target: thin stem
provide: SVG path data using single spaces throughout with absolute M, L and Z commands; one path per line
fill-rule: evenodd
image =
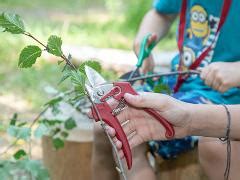
M 20 139 L 18 137 L 14 142 L 7 147 L 6 148 L 4 151 L 0 153 L 0 156 L 2 156 L 7 153 L 10 149 L 14 147 Z
M 24 32 L 24 36 L 25 35 L 31 38 L 37 42 L 41 45 L 47 50 L 48 50 L 48 47 L 43 43 L 35 37 L 30 33 L 28 32 Z M 60 56 L 66 63 L 67 64 L 72 68 L 75 70 L 77 70 L 77 68 L 73 65 L 75 64 L 72 64 L 70 60 L 63 54 Z
M 74 64 L 72 64 L 70 60 L 63 54 L 62 53 L 61 57 L 66 63 L 68 65 L 76 71 L 77 69 Z
M 33 39 L 40 44 L 46 49 L 49 48 L 45 45 L 31 34 L 32 33 L 24 32 L 24 36 L 25 35 L 32 38 Z
M 200 71 L 194 70 L 188 70 L 186 71 L 178 71 L 163 73 L 158 73 L 149 75 L 139 76 L 141 77 L 132 78 L 127 80 L 123 80 L 121 81 L 128 82 L 132 82 L 140 80 L 148 79 L 149 78 L 153 78 L 166 76 L 179 75 L 194 74 L 195 74 L 199 75 L 200 73 Z
M 31 129 L 33 126 L 38 120 L 47 110 L 49 107 L 48 105 L 47 107 L 42 110 L 44 111 L 42 111 L 35 117 L 33 121 L 29 127 Z M 0 156 L 2 156 L 8 152 L 8 151 L 14 147 L 21 138 L 17 138 L 16 140 L 7 147 L 6 148 L 3 152 L 0 153 Z M 30 138 L 29 141 L 31 147 L 31 140 L 32 142 L 31 136 L 30 134 Z M 31 148 L 30 146 L 29 148 Z
M 46 106 L 34 119 L 29 128 L 32 128 L 33 126 L 39 119 L 49 108 L 49 106 Z

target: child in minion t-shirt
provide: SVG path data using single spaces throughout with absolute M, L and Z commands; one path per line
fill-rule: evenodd
M 240 16 L 235 14 L 240 11 L 240 0 L 230 0 L 187 0 L 187 9 L 185 19 L 186 20 L 181 68 L 181 70 L 188 70 L 189 68 L 204 51 L 210 46 L 213 47 L 197 68 L 202 70 L 201 76 L 193 75 L 187 78 L 180 88 L 178 92 L 172 94 L 173 97 L 185 102 L 199 104 L 211 103 L 218 104 L 240 104 L 240 88 L 236 88 L 240 86 L 240 75 L 239 71 L 240 67 L 240 51 L 238 45 L 240 41 Z M 164 15 L 176 15 L 180 14 L 183 0 L 155 0 L 153 6 L 154 10 L 158 13 L 152 13 L 150 12 L 145 16 L 138 34 L 157 32 L 161 32 L 161 27 L 158 30 L 154 24 L 152 29 L 149 21 L 153 23 L 152 19 L 158 19 L 163 18 L 167 19 Z M 183 139 L 167 141 L 149 141 L 150 149 L 154 155 L 159 155 L 164 158 L 174 158 L 179 154 L 194 147 L 194 143 L 198 140 L 193 137 L 187 137 Z M 230 7 L 223 25 L 218 34 L 217 32 L 219 23 L 221 18 L 221 13 L 225 2 L 230 5 Z M 171 70 L 174 71 L 178 70 L 180 62 L 179 54 L 172 59 Z M 165 78 L 164 82 L 168 84 L 172 89 L 176 84 L 177 78 L 172 77 L 170 78 Z M 218 154 L 218 150 L 222 152 L 222 146 L 216 143 L 213 151 L 217 152 L 211 156 L 213 157 Z M 133 172 L 137 173 L 137 169 Z

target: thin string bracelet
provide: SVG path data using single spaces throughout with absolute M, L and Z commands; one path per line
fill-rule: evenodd
M 226 111 L 227 116 L 227 120 L 226 135 L 225 137 L 219 138 L 222 142 L 227 142 L 227 161 L 226 168 L 224 174 L 224 180 L 228 180 L 229 178 L 231 162 L 231 146 L 230 135 L 231 119 L 231 115 L 227 106 L 223 104 L 222 105 Z

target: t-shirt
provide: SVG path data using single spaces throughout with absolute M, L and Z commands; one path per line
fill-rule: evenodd
M 188 0 L 186 20 L 187 20 L 184 38 L 183 68 L 185 71 L 192 64 L 205 48 L 213 43 L 220 18 L 224 0 Z M 208 55 L 202 62 L 200 66 L 203 67 L 213 62 L 233 62 L 240 61 L 240 50 L 239 46 L 240 42 L 240 0 L 232 0 L 230 10 L 223 26 L 221 29 L 214 48 L 210 51 Z M 232 88 L 225 93 L 221 93 L 212 89 L 206 85 L 204 83 L 198 75 L 192 75 L 184 82 L 179 91 L 183 92 L 190 91 L 206 98 L 215 103 L 236 104 L 240 104 L 240 88 Z M 182 0 L 154 0 L 153 6 L 159 13 L 166 14 L 176 14 L 180 13 Z M 172 61 L 172 70 L 176 70 L 178 68 L 179 60 L 179 54 Z

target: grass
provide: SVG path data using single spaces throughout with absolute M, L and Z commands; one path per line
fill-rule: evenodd
M 49 35 L 53 34 L 61 36 L 64 44 L 74 44 L 82 46 L 92 46 L 102 48 L 117 48 L 131 50 L 133 41 L 140 18 L 151 5 L 150 1 L 144 6 L 138 6 L 134 0 L 129 0 L 128 3 L 124 0 L 120 9 L 113 4 L 117 1 L 109 0 L 95 0 L 91 1 L 85 0 L 32 0 L 23 0 L 19 1 L 13 0 L 0 0 L 0 12 L 5 11 L 18 13 L 25 20 L 28 30 L 45 43 Z M 49 85 L 62 89 L 66 89 L 69 84 L 65 84 L 58 87 L 56 86 L 61 76 L 61 72 L 55 64 L 44 62 L 38 62 L 34 68 L 21 70 L 17 68 L 17 61 L 19 53 L 24 46 L 34 42 L 23 36 L 17 35 L 13 35 L 6 33 L 0 33 L 0 37 L 1 41 L 0 46 L 0 91 L 2 94 L 7 93 L 12 93 L 22 97 L 30 102 L 36 109 L 46 102 L 47 95 L 44 91 L 44 87 Z M 159 44 L 158 48 L 162 50 L 171 50 L 176 48 L 175 35 L 176 22 L 167 37 Z M 105 74 L 108 78 L 117 77 L 113 72 L 107 72 Z M 146 0 L 141 0 L 144 4 Z

